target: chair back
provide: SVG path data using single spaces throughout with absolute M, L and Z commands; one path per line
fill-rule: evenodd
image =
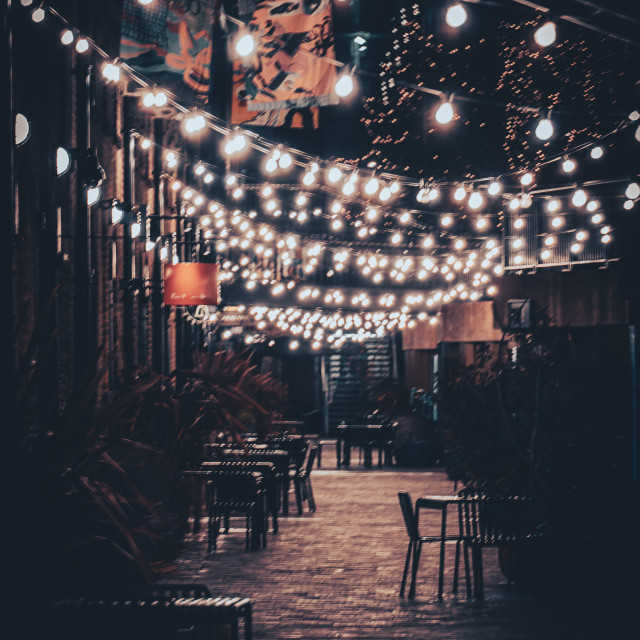
M 232 508 L 244 508 L 256 503 L 260 498 L 262 479 L 260 474 L 248 471 L 221 470 L 208 472 L 209 503 Z
M 304 470 L 300 472 L 299 476 L 303 478 L 309 477 L 311 473 L 316 456 L 317 452 L 317 447 L 312 447 L 309 452 Z
M 410 539 L 414 541 L 419 539 L 419 534 L 417 521 L 414 512 L 413 505 L 409 492 L 398 492 L 398 496 L 406 528 Z
M 496 546 L 523 541 L 539 535 L 538 526 L 534 501 L 528 498 L 516 496 L 491 496 L 480 494 L 467 497 L 463 505 L 464 530 L 465 536 L 475 543 L 485 546 Z

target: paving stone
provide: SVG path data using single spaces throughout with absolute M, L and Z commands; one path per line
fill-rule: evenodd
M 454 491 L 443 471 L 363 470 L 356 465 L 350 471 L 327 468 L 336 458 L 323 454 L 323 468 L 312 472 L 312 481 L 318 509 L 315 514 L 307 513 L 280 518 L 280 533 L 269 536 L 266 550 L 246 552 L 240 519 L 230 534 L 220 536 L 217 552 L 206 554 L 206 534 L 190 535 L 172 580 L 205 583 L 215 594 L 247 596 L 254 600 L 255 640 L 351 638 L 361 640 L 419 639 L 492 640 L 595 640 L 630 637 L 595 612 L 580 612 L 561 606 L 541 605 L 508 586 L 498 567 L 496 550 L 485 550 L 485 599 L 481 603 L 466 598 L 462 568 L 459 595 L 451 594 L 455 545 L 448 545 L 445 568 L 445 595 L 440 601 L 437 597 L 438 545 L 424 544 L 415 601 L 399 598 L 399 588 L 408 540 L 397 498 L 397 491 L 409 490 L 412 500 L 425 493 L 442 494 Z M 439 527 L 438 515 L 422 512 L 420 528 Z

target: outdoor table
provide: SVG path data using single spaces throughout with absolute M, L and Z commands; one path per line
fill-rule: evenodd
M 440 557 L 438 587 L 438 597 L 442 597 L 444 580 L 445 546 L 446 541 L 456 541 L 456 547 L 454 571 L 453 593 L 457 593 L 458 585 L 459 555 L 459 547 L 464 540 L 462 508 L 467 498 L 454 494 L 447 495 L 423 495 L 416 500 L 415 509 L 416 523 L 419 523 L 419 509 L 437 510 L 441 512 L 440 545 Z M 458 534 L 447 535 L 447 508 L 451 503 L 458 506 Z M 467 550 L 464 546 L 464 556 L 467 594 L 471 592 L 470 578 L 468 568 Z
M 369 468 L 372 464 L 372 445 L 377 445 L 380 447 L 378 464 L 382 467 L 382 458 L 381 454 L 384 446 L 393 439 L 394 427 L 378 424 L 341 424 L 337 426 L 337 439 L 336 443 L 337 465 L 346 467 L 350 466 L 351 446 L 361 446 L 364 450 L 364 466 Z

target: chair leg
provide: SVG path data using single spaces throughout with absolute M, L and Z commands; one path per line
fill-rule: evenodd
M 461 541 L 457 539 L 455 548 L 454 567 L 454 572 L 452 592 L 457 595 L 458 587 L 458 577 L 459 571 L 460 553 L 460 549 Z
M 410 540 L 408 545 L 401 584 L 400 592 L 400 596 L 403 597 L 408 573 L 409 566 L 411 558 L 411 554 L 413 546 L 413 542 L 414 541 Z
M 298 515 L 301 515 L 303 511 L 302 504 L 301 481 L 295 477 L 294 482 L 294 489 Z
M 471 597 L 471 579 L 470 564 L 468 554 L 468 545 L 463 541 L 463 558 L 465 569 L 465 577 L 467 597 Z
M 306 486 L 308 506 L 310 511 L 315 512 L 316 510 L 316 505 L 312 488 L 310 477 L 307 477 L 305 481 L 305 486 Z
M 416 582 L 418 569 L 422 546 L 422 542 L 418 540 L 414 549 L 413 558 L 412 573 L 412 577 L 408 597 L 412 600 L 415 596 L 416 586 Z

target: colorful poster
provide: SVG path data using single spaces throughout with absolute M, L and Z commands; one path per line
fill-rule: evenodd
M 210 86 L 212 45 L 211 38 L 213 18 L 212 3 L 199 0 L 157 0 L 147 5 L 141 5 L 135 0 L 124 0 L 121 39 L 120 57 L 136 71 L 184 99 L 203 104 L 207 103 Z
M 317 126 L 317 115 L 309 107 L 339 103 L 333 91 L 336 75 L 333 32 L 330 0 L 301 0 L 295 1 L 265 0 L 257 3 L 249 24 L 258 44 L 256 51 L 246 59 L 235 58 L 233 68 L 232 123 L 277 126 L 297 124 L 307 127 Z

